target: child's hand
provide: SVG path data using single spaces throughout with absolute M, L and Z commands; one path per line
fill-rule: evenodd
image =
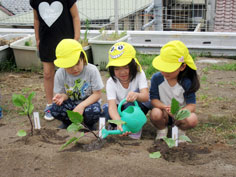
M 80 113 L 82 116 L 85 108 L 82 104 L 80 104 L 76 106 L 73 111 L 76 112 Z
M 126 136 L 132 133 L 130 132 L 126 132 L 121 135 L 119 136 Z M 123 131 L 122 125 L 118 125 L 117 128 L 118 130 Z
M 56 94 L 53 98 L 53 102 L 58 105 L 60 106 L 63 102 L 65 99 L 63 94 Z
M 133 101 L 137 100 L 138 96 L 138 93 L 136 92 L 131 92 L 133 91 L 129 92 L 126 98 L 126 101 L 129 102 L 135 102 Z

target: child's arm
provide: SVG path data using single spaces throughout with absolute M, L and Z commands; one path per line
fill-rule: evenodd
M 141 92 L 132 92 L 134 91 L 129 92 L 126 98 L 126 101 L 129 102 L 134 102 L 136 100 L 140 102 L 145 102 L 149 100 L 149 92 L 148 88 L 144 88 L 139 91 Z
M 110 116 L 112 120 L 121 120 L 121 118 L 118 112 L 116 101 L 117 100 L 108 100 L 108 111 Z M 122 125 L 118 125 L 117 127 L 121 132 L 122 130 L 123 132 Z M 129 133 L 125 133 L 122 135 L 126 135 Z
M 39 21 L 38 17 L 37 12 L 36 10 L 33 10 L 34 18 L 34 23 L 35 37 L 36 41 L 37 49 L 39 49 L 39 44 L 40 40 L 39 35 Z
M 73 111 L 76 112 L 81 113 L 79 114 L 83 115 L 84 109 L 88 106 L 96 102 L 100 99 L 102 94 L 101 90 L 96 90 L 98 91 L 93 91 L 93 94 L 88 97 L 88 98 L 83 101 L 78 105 L 75 107 Z
M 79 13 L 77 8 L 76 3 L 74 3 L 70 10 L 72 16 L 74 31 L 74 38 L 75 40 L 79 40 L 80 38 L 80 22 Z

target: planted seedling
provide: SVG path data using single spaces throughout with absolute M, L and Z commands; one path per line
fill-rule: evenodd
M 25 41 L 25 46 L 32 46 L 33 45 L 31 37 L 29 40 Z
M 173 136 L 173 130 L 175 136 L 171 138 L 165 137 L 162 139 L 165 141 L 169 148 L 171 148 L 175 146 L 178 146 L 178 140 L 183 140 L 189 142 L 191 142 L 190 138 L 185 135 L 178 136 L 178 127 L 175 125 L 176 121 L 180 120 L 184 120 L 186 118 L 190 116 L 190 111 L 186 109 L 182 109 L 182 107 L 180 107 L 179 103 L 174 97 L 171 102 L 171 112 L 173 116 L 172 121 L 173 121 L 172 134 Z M 161 156 L 160 152 L 158 151 L 156 152 L 150 153 L 149 156 L 151 158 L 160 158 Z
M 97 139 L 97 140 L 101 140 L 99 136 L 89 129 L 83 122 L 83 116 L 77 112 L 72 112 L 74 111 L 67 110 L 67 113 L 70 120 L 72 122 L 71 125 L 68 126 L 67 129 L 68 132 L 74 132 L 79 133 L 79 136 L 77 137 L 73 137 L 66 142 L 66 143 L 62 145 L 60 149 L 62 150 L 63 149 L 69 145 L 70 144 L 74 142 L 76 142 L 84 136 L 85 136 L 84 132 L 79 132 L 79 130 L 84 129 L 88 131 L 94 135 Z
M 13 94 L 12 97 L 13 104 L 18 107 L 20 107 L 19 114 L 22 115 L 27 115 L 29 121 L 31 126 L 31 135 L 33 135 L 33 125 L 31 117 L 34 107 L 33 103 L 32 105 L 32 100 L 35 95 L 35 92 L 31 92 L 28 96 L 26 96 L 22 94 Z M 25 130 L 19 130 L 17 134 L 19 136 L 26 136 L 27 134 Z
M 163 139 L 167 144 L 169 148 L 171 148 L 175 146 L 178 146 L 178 140 L 182 140 L 184 141 L 191 142 L 191 141 L 186 135 L 178 136 L 178 127 L 175 125 L 176 121 L 183 120 L 188 117 L 190 116 L 190 111 L 186 109 L 182 109 L 182 107 L 180 107 L 179 103 L 174 97 L 171 102 L 171 113 L 173 116 L 173 126 L 172 131 L 176 132 L 175 135 L 177 136 L 170 138 L 164 137 Z
M 83 47 L 87 46 L 88 44 L 88 34 L 89 28 L 90 26 L 89 21 L 87 18 L 85 23 L 86 29 L 84 34 L 84 38 L 79 40 L 79 41 Z
M 107 31 L 103 28 L 102 27 L 99 31 L 101 35 L 101 40 L 103 40 L 112 41 L 117 40 L 123 37 L 128 33 L 124 31 L 120 33 L 116 32 L 114 32 L 111 34 L 107 34 Z

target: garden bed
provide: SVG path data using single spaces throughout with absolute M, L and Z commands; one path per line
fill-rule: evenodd
M 63 130 L 55 128 L 61 123 L 56 120 L 48 122 L 43 119 L 43 110 L 45 107 L 45 96 L 43 86 L 43 73 L 25 72 L 0 73 L 0 80 L 3 110 L 4 116 L 0 121 L 0 176 L 32 176 L 36 177 L 43 176 L 57 177 L 66 176 L 74 177 L 83 176 L 94 176 L 98 177 L 111 176 L 179 176 L 202 176 L 206 177 L 235 176 L 236 172 L 236 109 L 236 71 L 217 66 L 225 65 L 222 63 L 215 65 L 209 64 L 202 62 L 197 62 L 201 81 L 201 88 L 197 93 L 197 114 L 199 118 L 199 125 L 194 129 L 186 132 L 193 142 L 189 144 L 183 144 L 176 148 L 168 149 L 159 142 L 154 144 L 155 130 L 149 120 L 143 129 L 142 140 L 132 140 L 128 137 L 110 136 L 106 139 L 106 143 L 99 150 L 89 151 L 85 151 L 84 146 L 92 142 L 94 138 L 90 136 L 86 136 L 76 145 L 71 144 L 62 151 L 59 150 L 61 146 L 67 140 L 74 135 Z M 18 115 L 11 101 L 11 97 L 13 93 L 22 93 L 22 90 L 28 89 L 36 92 L 36 96 L 33 101 L 35 104 L 35 111 L 39 111 L 41 120 L 41 130 L 36 132 L 34 136 L 30 137 L 20 138 L 16 134 L 19 129 L 29 129 L 29 124 L 26 117 Z M 149 158 L 149 153 L 161 150 L 163 156 L 158 159 L 153 159 Z M 101 72 L 104 83 L 107 81 L 107 72 Z M 103 103 L 106 102 L 105 92 L 103 92 Z M 223 60 L 231 63 L 235 63 L 235 60 Z M 230 65 L 234 69 L 234 65 Z

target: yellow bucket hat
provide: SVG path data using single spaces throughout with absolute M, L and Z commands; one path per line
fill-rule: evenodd
M 62 39 L 58 45 L 57 44 L 56 51 L 56 60 L 54 60 L 54 64 L 58 67 L 63 68 L 68 68 L 72 67 L 77 64 L 81 54 L 82 51 L 84 55 L 87 63 L 88 63 L 87 56 L 84 50 L 83 49 L 82 45 L 77 41 L 73 39 Z
M 115 44 L 110 48 L 110 49 L 108 53 L 109 57 L 109 61 L 106 67 L 113 66 L 117 66 L 119 67 L 124 66 L 128 64 L 134 59 L 137 64 L 140 68 L 140 72 L 142 70 L 141 66 L 138 61 L 136 57 L 136 51 L 132 45 L 128 43 L 124 42 L 119 42 Z
M 186 63 L 191 69 L 196 70 L 197 70 L 197 68 L 190 54 L 188 49 L 183 42 L 176 40 L 175 41 L 171 41 L 166 44 L 161 48 L 160 55 L 154 58 L 152 64 L 157 70 L 170 73 L 175 71 L 180 67 L 182 63 Z

